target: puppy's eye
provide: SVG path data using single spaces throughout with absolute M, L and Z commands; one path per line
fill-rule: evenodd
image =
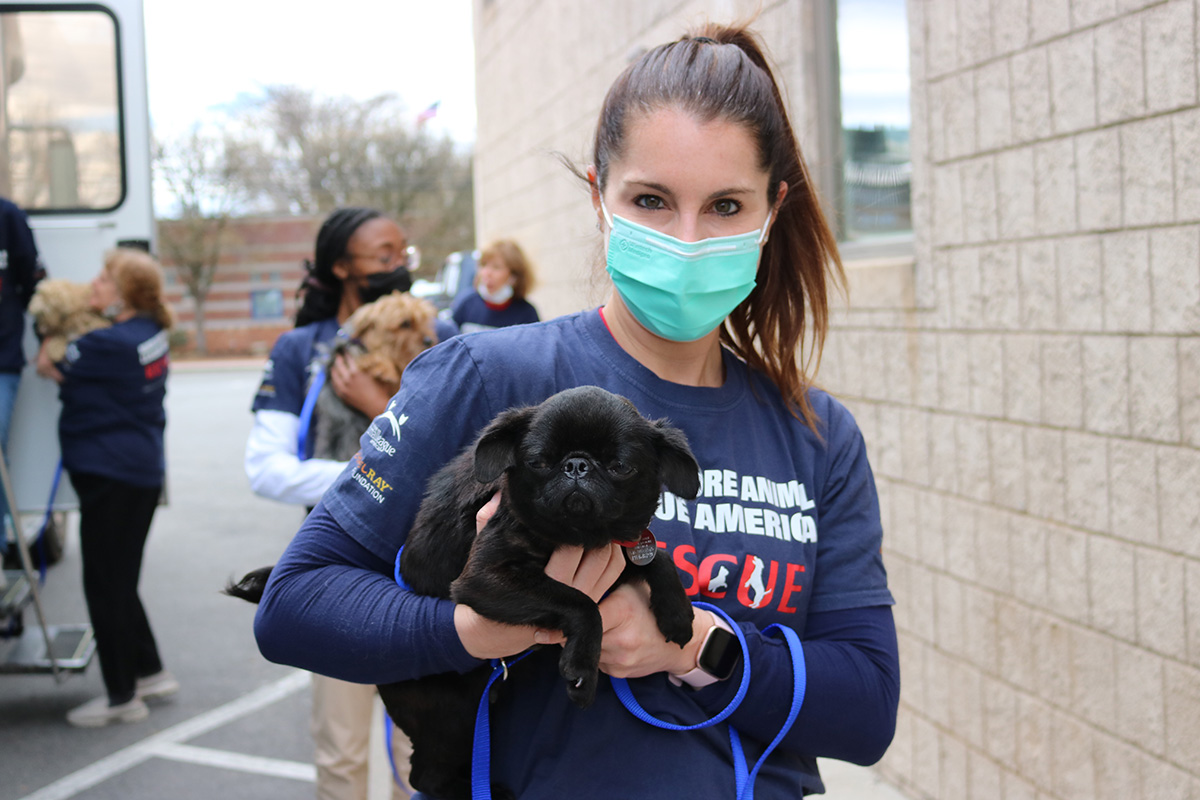
M 615 475 L 622 477 L 628 476 L 634 472 L 633 467 L 621 461 L 615 461 L 610 463 L 607 467 L 608 470 Z
M 527 467 L 533 470 L 540 471 L 544 470 L 548 468 L 548 464 L 546 461 L 539 459 L 531 459 L 526 462 Z

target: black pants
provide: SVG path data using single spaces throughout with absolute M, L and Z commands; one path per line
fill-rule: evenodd
M 138 593 L 138 585 L 145 544 L 162 487 L 140 487 L 95 474 L 69 473 L 70 479 L 80 502 L 80 533 L 85 597 L 96 640 L 102 675 L 110 702 L 117 705 L 134 698 L 136 679 L 158 673 L 162 668 L 155 640 Z

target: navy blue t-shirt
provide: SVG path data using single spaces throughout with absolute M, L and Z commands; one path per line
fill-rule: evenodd
M 59 435 L 64 469 L 73 472 L 97 474 L 142 487 L 161 486 L 165 469 L 163 439 L 165 420 L 164 401 L 169 362 L 169 335 L 152 319 L 140 316 L 88 333 L 69 344 L 64 360 L 58 365 L 65 378 L 59 389 L 62 409 L 59 421 Z
M 892 605 L 880 550 L 882 535 L 877 497 L 863 439 L 850 413 L 828 394 L 814 390 L 809 395 L 820 420 L 819 436 L 794 417 L 773 384 L 725 351 L 725 384 L 717 388 L 683 386 L 662 380 L 620 349 L 595 310 L 542 323 L 462 336 L 417 358 L 406 373 L 401 389 L 363 438 L 362 447 L 305 525 L 323 525 L 326 518 L 385 563 L 391 561 L 411 525 L 430 475 L 471 442 L 496 414 L 511 407 L 535 404 L 561 389 L 592 383 L 629 398 L 647 418 L 666 418 L 685 432 L 702 471 L 701 495 L 690 502 L 664 491 L 651 530 L 679 570 L 690 597 L 716 604 L 743 626 L 753 662 L 751 693 L 730 719 L 741 731 L 752 755 L 779 730 L 791 693 L 791 661 L 779 640 L 760 633 L 770 623 L 789 625 L 803 638 L 808 614 Z M 687 734 L 651 728 L 633 719 L 603 680 L 593 707 L 582 711 L 570 704 L 556 669 L 556 650 L 546 650 L 515 667 L 492 712 L 493 776 L 524 798 L 539 798 L 586 796 L 733 796 L 729 744 L 724 724 Z M 402 600 L 414 612 L 388 624 L 403 631 L 407 664 L 396 664 L 390 681 L 434 671 L 463 670 L 471 665 L 446 629 L 445 601 L 412 597 Z M 733 689 L 723 683 L 695 693 L 672 686 L 661 674 L 630 682 L 642 705 L 661 718 L 695 723 L 710 716 L 705 702 Z M 781 748 L 762 769 L 755 788 L 758 798 L 789 798 L 821 789 L 814 758 Z
M 24 331 L 24 312 L 34 291 L 40 273 L 37 249 L 24 212 L 10 201 L 0 198 L 0 372 L 20 372 L 25 363 L 22 342 Z
M 501 307 L 487 303 L 475 290 L 468 292 L 464 292 L 455 302 L 452 316 L 462 333 L 468 333 L 497 328 L 537 322 L 539 318 L 537 311 L 528 301 L 515 297 Z

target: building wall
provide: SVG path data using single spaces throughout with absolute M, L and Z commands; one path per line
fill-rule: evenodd
M 904 684 L 897 737 L 877 770 L 912 798 L 1035 800 L 1102 799 L 1200 800 L 1200 317 L 1200 108 L 1197 96 L 1197 0 L 910 0 L 914 255 L 848 263 L 849 304 L 836 313 L 819 381 L 850 405 L 864 430 L 884 506 L 885 558 L 896 599 Z M 634 47 L 671 39 L 701 10 L 726 19 L 747 4 L 620 0 L 598 5 L 529 0 L 475 0 L 479 120 L 475 191 L 480 239 L 509 234 L 521 240 L 541 265 L 544 288 L 533 298 L 549 316 L 599 301 L 607 290 L 588 284 L 600 243 L 587 195 L 546 152 L 557 149 L 582 164 L 601 96 Z M 793 120 L 814 173 L 823 175 L 818 130 L 813 0 L 766 3 L 758 23 L 787 83 Z
M 212 355 L 265 355 L 280 333 L 292 327 L 296 309 L 295 292 L 304 276 L 303 261 L 312 258 L 312 248 L 323 217 L 250 217 L 230 220 L 225 231 L 219 265 L 205 305 L 205 334 L 208 353 Z M 195 343 L 195 305 L 186 293 L 176 267 L 169 259 L 164 259 L 167 296 L 178 316 L 177 329 L 188 337 L 185 352 Z M 282 303 L 281 314 L 255 318 L 253 312 L 253 297 L 255 292 L 278 292 Z M 180 224 L 166 219 L 159 224 L 164 227 Z

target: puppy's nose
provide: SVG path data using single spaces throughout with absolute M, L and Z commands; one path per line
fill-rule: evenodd
M 590 471 L 590 464 L 585 458 L 577 457 L 570 457 L 563 462 L 562 471 L 569 477 L 577 480 L 581 478 Z

